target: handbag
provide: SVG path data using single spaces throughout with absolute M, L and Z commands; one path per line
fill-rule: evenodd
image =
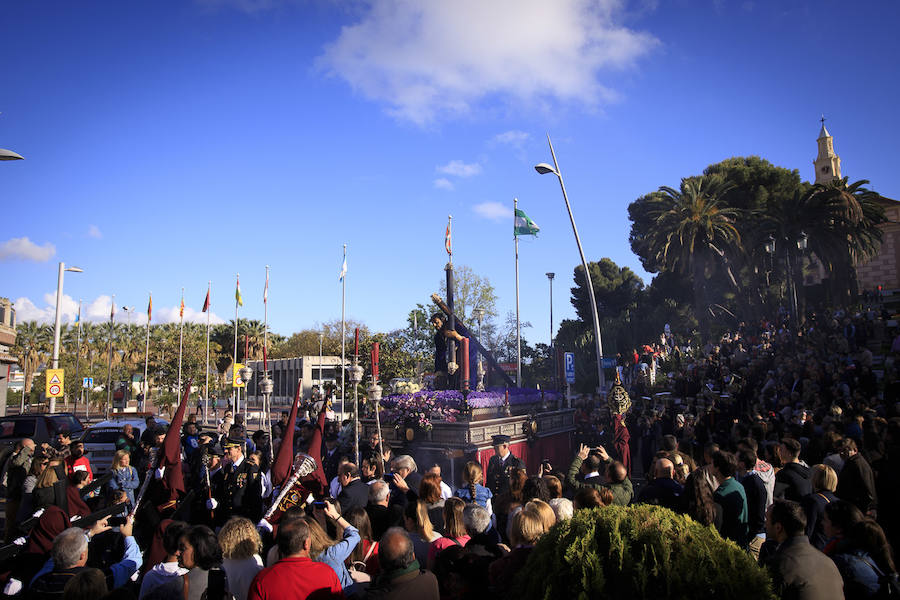
M 371 575 L 366 572 L 366 562 L 372 554 L 377 544 L 373 541 L 370 545 L 368 550 L 362 561 L 355 561 L 349 566 L 348 571 L 352 580 L 357 583 L 370 582 L 372 579 Z

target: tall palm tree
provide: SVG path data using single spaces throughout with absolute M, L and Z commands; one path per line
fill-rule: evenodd
M 52 348 L 53 332 L 49 326 L 40 324 L 35 321 L 20 322 L 16 327 L 17 332 L 15 344 L 13 348 L 13 352 L 22 365 L 25 372 L 24 392 L 26 396 L 30 393 L 36 370 L 47 358 Z
M 653 220 L 654 226 L 646 241 L 657 261 L 670 270 L 692 276 L 695 316 L 705 328 L 708 321 L 706 317 L 707 309 L 706 289 L 707 269 L 713 265 L 717 259 L 721 262 L 732 245 L 740 244 L 740 236 L 736 223 L 742 214 L 741 210 L 725 206 L 720 198 L 734 186 L 724 181 L 720 176 L 703 176 L 683 179 L 679 190 L 664 186 L 659 188 L 659 192 L 650 203 L 649 215 Z
M 813 192 L 831 204 L 836 233 L 840 240 L 833 247 L 833 258 L 831 264 L 834 275 L 830 278 L 833 297 L 844 305 L 857 296 L 858 290 L 856 267 L 858 263 L 876 255 L 882 242 L 883 233 L 879 226 L 887 222 L 880 194 L 864 187 L 870 183 L 867 179 L 849 183 L 848 177 L 822 184 L 817 184 Z

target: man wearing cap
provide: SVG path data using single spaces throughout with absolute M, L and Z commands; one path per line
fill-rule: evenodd
M 510 436 L 506 435 L 494 435 L 492 438 L 492 444 L 494 449 L 495 455 L 491 457 L 488 466 L 486 479 L 487 487 L 492 491 L 495 496 L 508 491 L 508 479 L 507 474 L 510 469 L 525 469 L 525 464 L 520 459 L 512 454 L 509 449 L 510 440 Z
M 220 508 L 217 503 L 212 503 L 212 510 L 218 509 L 224 514 L 229 516 L 233 514 L 247 517 L 255 522 L 261 518 L 262 514 L 261 482 L 258 467 L 246 460 L 243 451 L 243 440 L 230 437 L 225 440 L 223 446 L 226 462 L 224 469 L 223 491 L 223 500 Z

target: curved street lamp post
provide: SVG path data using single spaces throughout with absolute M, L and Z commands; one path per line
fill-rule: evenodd
M 551 173 L 557 176 L 559 181 L 571 224 L 585 274 L 586 283 L 588 290 L 593 323 L 597 360 L 598 379 L 599 383 L 598 390 L 601 396 L 605 395 L 605 378 L 602 366 L 602 343 L 596 299 L 589 270 L 565 187 L 549 134 L 548 135 L 548 142 L 553 160 L 554 166 L 544 163 L 539 163 L 534 168 L 540 174 L 546 174 Z

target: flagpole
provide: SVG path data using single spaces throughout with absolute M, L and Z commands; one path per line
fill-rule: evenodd
M 152 293 L 150 293 L 150 303 L 148 306 L 148 316 L 146 332 L 145 353 L 145 358 L 143 384 L 143 400 L 141 404 L 140 411 L 142 412 L 148 400 L 149 389 L 148 380 L 149 345 L 150 335 L 150 324 L 152 316 Z
M 342 360 L 341 367 L 341 402 L 340 421 L 343 422 L 345 397 L 345 345 L 346 330 L 345 321 L 345 299 L 346 273 L 342 273 L 342 306 L 341 329 L 341 356 Z M 346 264 L 346 254 L 347 244 L 343 244 L 343 252 L 344 264 Z M 321 364 L 320 371 L 321 373 Z
M 515 229 L 516 222 L 517 198 L 514 198 L 514 226 L 515 260 L 515 276 L 516 298 L 516 326 L 517 348 L 517 366 L 516 371 L 517 375 L 516 382 L 518 387 L 522 387 L 521 364 L 521 337 L 520 314 L 519 291 L 519 263 L 518 240 Z
M 111 388 L 111 367 L 113 348 L 114 305 L 115 300 L 115 296 L 113 293 L 111 301 L 110 324 L 108 347 L 108 366 L 106 392 L 107 390 L 106 416 L 108 420 L 111 407 L 111 401 L 112 397 Z
M 237 408 L 235 396 L 235 391 L 239 388 L 236 388 L 234 378 L 236 373 L 235 368 L 237 361 L 238 318 L 238 296 L 236 292 L 235 299 L 235 308 L 234 331 L 234 342 L 232 376 L 232 414 L 237 415 Z M 238 290 L 239 288 L 239 274 L 237 274 Z
M 178 371 L 178 383 L 177 387 L 179 396 L 183 393 L 182 388 L 182 365 L 183 343 L 183 323 L 184 301 L 184 288 L 182 288 L 182 292 L 180 314 L 180 331 L 179 348 Z
M 209 394 L 209 364 L 210 342 L 210 315 L 211 309 L 207 304 L 206 308 L 207 316 L 206 341 L 206 371 L 204 397 L 204 405 L 203 409 L 204 417 L 203 422 L 205 426 L 208 422 Z M 207 299 L 209 299 L 211 288 L 211 279 L 208 283 L 208 290 Z
M 263 379 L 267 378 L 267 334 L 268 330 L 267 313 L 267 306 L 269 271 L 270 267 L 266 264 L 266 280 L 264 294 L 264 343 L 263 352 L 264 368 Z M 268 398 L 264 394 L 264 408 L 266 415 L 267 428 L 271 433 L 271 412 Z M 257 381 L 256 389 L 259 390 L 259 381 Z M 272 448 L 270 442 L 270 453 Z

